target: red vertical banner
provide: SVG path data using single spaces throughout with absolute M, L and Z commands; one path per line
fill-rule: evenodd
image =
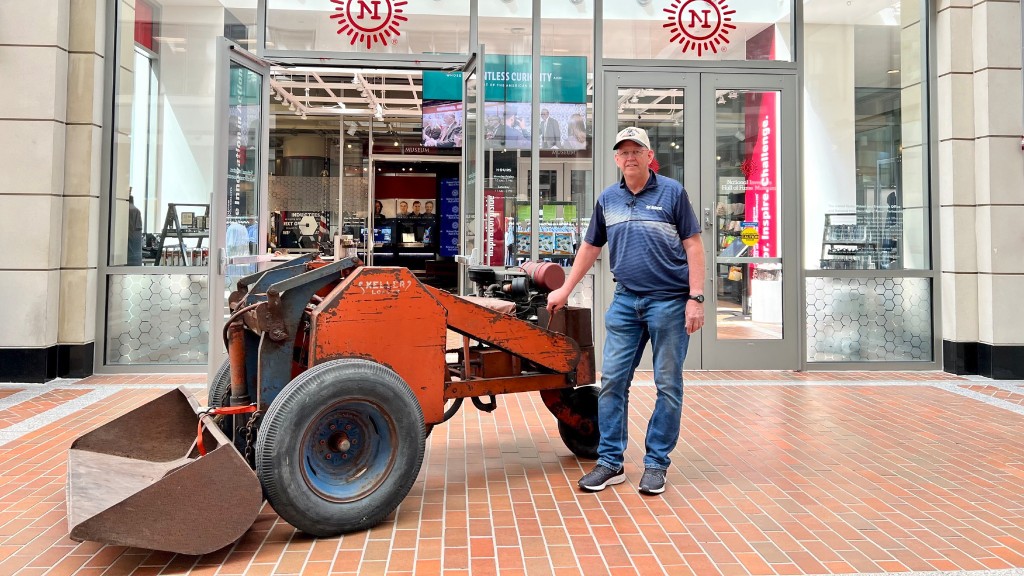
M 484 189 L 484 214 L 485 218 L 484 225 L 484 253 L 483 264 L 490 266 L 503 266 L 505 258 L 505 225 L 504 214 L 505 192 L 499 189 Z
M 745 109 L 745 132 L 747 147 L 747 156 L 743 164 L 747 183 L 745 218 L 747 222 L 756 222 L 759 240 L 752 248 L 751 257 L 775 258 L 780 256 L 780 241 L 778 211 L 779 199 L 778 179 L 779 175 L 778 124 L 778 93 L 771 91 L 749 92 L 744 95 Z M 752 37 L 747 43 L 748 54 L 755 54 L 757 58 L 773 59 L 775 52 L 775 31 L 773 26 Z
M 745 218 L 748 222 L 756 222 L 759 240 L 752 250 L 751 257 L 774 258 L 779 256 L 778 205 L 778 134 L 777 92 L 761 92 L 746 94 L 746 133 L 749 138 L 753 135 L 745 165 L 747 182 Z

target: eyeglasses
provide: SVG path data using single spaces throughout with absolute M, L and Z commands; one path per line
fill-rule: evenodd
M 628 158 L 629 157 L 639 158 L 646 155 L 651 150 L 645 149 L 635 149 L 633 150 L 620 150 L 616 152 L 616 156 L 624 157 Z

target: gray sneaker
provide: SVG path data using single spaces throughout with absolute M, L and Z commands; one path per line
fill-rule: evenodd
M 616 470 L 598 463 L 593 470 L 581 478 L 578 485 L 584 490 L 596 492 L 602 490 L 608 486 L 623 483 L 625 479 L 624 471 L 622 467 Z
M 666 471 L 660 469 L 646 468 L 639 485 L 639 492 L 644 494 L 655 495 L 665 492 L 665 483 Z

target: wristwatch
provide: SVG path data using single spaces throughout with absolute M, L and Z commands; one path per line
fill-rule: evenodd
M 689 299 L 697 302 L 698 303 L 703 304 L 705 300 L 705 298 L 703 294 L 698 294 L 700 295 L 691 295 L 690 294 Z

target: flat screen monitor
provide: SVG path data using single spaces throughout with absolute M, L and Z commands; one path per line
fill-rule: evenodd
M 422 104 L 422 143 L 425 147 L 448 148 L 461 148 L 463 135 L 463 111 L 461 102 L 424 100 Z
M 391 244 L 392 240 L 392 226 L 387 226 L 385 227 L 374 227 L 374 244 L 382 246 Z
M 530 149 L 532 136 L 538 136 L 540 149 L 563 150 L 582 150 L 587 148 L 589 127 L 586 121 L 586 105 L 575 103 L 541 103 L 539 114 L 539 124 L 536 129 L 531 129 L 531 103 L 501 102 L 487 102 L 485 106 L 484 114 L 485 130 L 485 147 L 491 149 L 519 150 Z

